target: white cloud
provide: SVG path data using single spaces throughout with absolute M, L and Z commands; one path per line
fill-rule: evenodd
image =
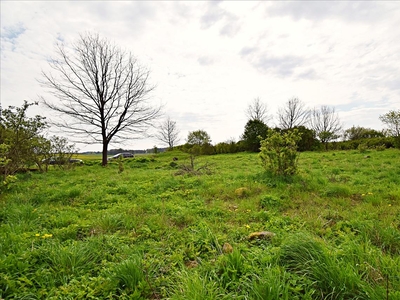
M 156 103 L 165 103 L 165 112 L 178 122 L 184 140 L 189 130 L 205 129 L 215 143 L 242 135 L 246 123 L 245 108 L 256 96 L 266 102 L 273 113 L 290 97 L 297 96 L 309 106 L 334 105 L 346 126 L 358 125 L 380 129 L 379 115 L 390 109 L 398 109 L 400 105 L 400 7 L 397 2 L 241 2 L 93 1 L 57 1 L 33 2 L 1 1 L 1 101 L 3 106 L 22 104 L 24 99 L 37 100 L 38 95 L 44 95 L 44 91 L 37 82 L 42 69 L 47 70 L 47 59 L 54 55 L 56 42 L 72 43 L 84 31 L 96 32 L 135 54 L 139 61 L 150 68 L 152 82 L 157 85 L 152 97 Z M 133 147 L 145 148 L 154 146 L 155 140 L 134 141 Z

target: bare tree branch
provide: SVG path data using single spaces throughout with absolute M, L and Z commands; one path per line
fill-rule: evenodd
M 285 106 L 278 110 L 278 117 L 279 127 L 282 129 L 291 129 L 295 127 L 302 126 L 307 122 L 310 114 L 309 110 L 305 108 L 305 104 L 297 97 L 293 97 L 286 102 Z
M 101 142 L 103 146 L 103 165 L 107 164 L 107 149 L 110 142 L 118 142 L 128 139 L 134 139 L 142 137 L 153 122 L 160 114 L 161 106 L 155 107 L 148 104 L 148 95 L 155 88 L 149 85 L 149 71 L 141 66 L 131 54 L 123 51 L 97 35 L 87 34 L 81 36 L 72 48 L 72 53 L 68 52 L 64 45 L 58 44 L 57 49 L 57 59 L 50 60 L 50 66 L 55 73 L 48 73 L 42 72 L 43 78 L 40 82 L 59 100 L 55 102 L 42 98 L 43 103 L 58 114 L 59 118 L 57 121 L 52 120 L 53 124 L 61 128 L 66 132 L 74 135 L 75 139 L 82 143 Z
M 268 108 L 266 104 L 262 103 L 258 97 L 254 99 L 252 103 L 248 105 L 248 107 L 246 111 L 246 115 L 249 119 L 250 120 L 257 120 L 262 122 L 266 125 L 272 118 L 272 117 L 268 112 Z
M 159 130 L 156 136 L 161 142 L 168 144 L 168 145 L 171 150 L 174 146 L 179 140 L 179 131 L 176 125 L 176 121 L 171 120 L 169 116 L 164 122 L 160 124 Z
M 337 113 L 335 113 L 335 109 L 327 106 L 322 106 L 318 109 L 314 108 L 311 112 L 310 118 L 309 120 L 309 124 L 311 128 L 316 134 L 316 135 L 325 146 L 326 150 L 328 142 L 334 140 L 338 138 L 342 128 L 339 117 Z

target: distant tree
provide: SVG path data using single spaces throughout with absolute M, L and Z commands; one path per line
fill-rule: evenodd
M 392 110 L 387 113 L 380 116 L 379 118 L 389 129 L 392 136 L 394 137 L 395 141 L 395 146 L 400 149 L 400 109 L 398 110 Z
M 316 138 L 315 132 L 313 130 L 309 129 L 304 126 L 297 126 L 295 127 L 290 129 L 286 129 L 282 130 L 282 133 L 289 132 L 290 132 L 296 129 L 300 136 L 300 140 L 298 141 L 297 142 L 297 150 L 301 152 L 306 151 L 311 151 L 318 147 L 319 143 L 319 142 Z
M 357 126 L 353 126 L 350 128 L 346 129 L 343 133 L 343 140 L 356 140 L 368 138 L 372 138 L 383 137 L 385 136 L 383 132 L 377 131 L 373 129 Z
M 136 58 L 95 34 L 82 35 L 74 45 L 71 53 L 60 43 L 57 48 L 57 58 L 50 60 L 50 67 L 56 72 L 57 76 L 49 72 L 43 72 L 43 79 L 41 83 L 50 90 L 52 95 L 57 98 L 57 102 L 42 99 L 45 105 L 59 114 L 60 121 L 53 120 L 53 124 L 63 129 L 65 133 L 73 134 L 76 141 L 89 144 L 95 142 L 102 143 L 102 166 L 107 165 L 107 150 L 111 141 L 115 142 L 142 137 L 158 116 L 161 108 L 151 106 L 147 103 L 149 94 L 154 89 L 149 84 L 149 71 L 140 66 Z
M 188 133 L 187 142 L 182 148 L 183 151 L 187 152 L 193 156 L 193 157 L 199 155 L 208 155 L 216 153 L 214 148 L 211 144 L 211 139 L 209 135 L 206 131 L 202 130 L 196 130 L 198 131 L 193 131 Z
M 176 121 L 171 120 L 169 116 L 164 122 L 160 124 L 159 129 L 156 135 L 157 138 L 162 142 L 168 144 L 168 145 L 171 150 L 174 146 L 179 140 L 179 133 L 180 133 L 176 125 Z
M 263 124 L 268 124 L 268 123 L 272 118 L 272 117 L 268 112 L 268 108 L 266 104 L 262 103 L 258 97 L 254 99 L 252 103 L 248 105 L 248 107 L 246 111 L 246 116 L 247 116 L 249 120 L 255 120 L 265 123 Z
M 198 131 L 193 131 L 188 133 L 187 142 L 189 145 L 193 145 L 202 146 L 207 144 L 211 144 L 211 139 L 209 135 L 206 131 L 202 130 L 196 130 Z
M 308 109 L 306 109 L 305 105 L 298 97 L 293 97 L 286 102 L 284 107 L 281 107 L 278 111 L 278 117 L 279 127 L 282 129 L 292 129 L 292 128 L 305 125 L 308 119 L 310 113 Z
M 260 140 L 266 138 L 267 136 L 268 131 L 268 127 L 266 124 L 259 120 L 250 120 L 246 123 L 244 132 L 241 138 L 245 146 L 246 150 L 255 152 L 259 152 L 261 144 L 260 145 Z
M 335 113 L 335 109 L 327 106 L 321 106 L 319 109 L 315 108 L 311 111 L 309 121 L 310 128 L 314 131 L 318 139 L 325 145 L 325 149 L 328 150 L 328 142 L 332 141 L 338 138 L 342 128 L 339 117 L 337 113 Z

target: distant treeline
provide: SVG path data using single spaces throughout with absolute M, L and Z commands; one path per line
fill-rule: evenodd
M 356 150 L 361 148 L 374 149 L 378 148 L 382 149 L 387 148 L 396 148 L 397 144 L 395 138 L 378 134 L 360 137 L 354 137 L 350 140 L 329 142 L 326 146 L 319 140 L 316 137 L 313 131 L 303 126 L 295 127 L 302 134 L 301 139 L 298 143 L 298 151 L 302 152 L 307 151 L 338 150 Z M 243 139 L 237 142 L 233 141 L 224 142 L 213 145 L 206 143 L 202 145 L 191 145 L 187 143 L 173 148 L 175 148 L 187 152 L 191 152 L 192 147 L 197 147 L 196 152 L 205 155 L 244 152 L 259 152 L 260 146 L 259 147 L 260 138 L 264 139 L 267 138 L 266 133 L 265 134 L 252 137 L 251 139 Z M 283 130 L 275 127 L 274 131 L 283 132 L 292 130 L 294 129 Z
M 107 155 L 111 155 L 109 156 L 115 155 L 119 153 L 125 153 L 140 154 L 155 153 L 160 152 L 164 152 L 168 149 L 166 148 L 162 148 L 154 147 L 154 148 L 142 150 L 123 149 L 121 148 L 115 149 L 111 149 L 107 151 Z M 103 152 L 99 151 L 87 151 L 85 152 L 80 152 L 83 154 L 99 154 L 99 155 Z

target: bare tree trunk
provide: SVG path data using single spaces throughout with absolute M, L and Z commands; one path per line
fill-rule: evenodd
M 102 152 L 102 166 L 106 166 L 107 164 L 107 159 L 108 145 L 108 141 L 104 141 L 103 143 Z

